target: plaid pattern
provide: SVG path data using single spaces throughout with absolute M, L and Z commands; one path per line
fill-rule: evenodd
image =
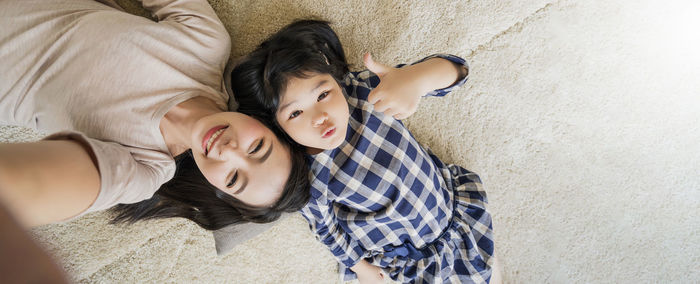
M 379 83 L 379 78 L 369 71 L 350 73 L 343 83 L 350 109 L 350 117 L 345 140 L 340 147 L 309 156 L 312 199 L 301 211 L 320 241 L 324 243 L 338 259 L 344 281 L 357 277 L 349 268 L 363 258 L 384 269 L 393 279 L 405 282 L 466 282 L 485 282 L 490 276 L 490 256 L 493 252 L 490 215 L 485 210 L 486 197 L 477 175 L 455 166 L 447 166 L 420 145 L 400 121 L 373 111 L 373 105 L 367 102 L 368 93 Z M 431 92 L 429 96 L 443 96 L 466 82 L 466 77 L 449 87 Z M 466 67 L 465 60 L 451 55 L 433 55 L 415 63 L 439 56 Z

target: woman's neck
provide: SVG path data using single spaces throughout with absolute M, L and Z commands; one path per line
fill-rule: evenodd
M 203 117 L 224 111 L 218 107 L 214 101 L 204 97 L 199 96 L 187 100 L 176 105 L 167 112 L 161 120 L 160 125 L 161 133 L 170 153 L 173 157 L 181 154 L 192 147 L 191 132 L 196 122 Z

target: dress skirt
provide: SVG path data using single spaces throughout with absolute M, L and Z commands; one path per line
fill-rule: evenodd
M 491 276 L 491 268 L 493 261 L 494 246 L 491 214 L 486 210 L 487 198 L 478 175 L 456 165 L 447 165 L 450 172 L 454 201 L 452 220 L 437 239 L 422 248 L 415 248 L 412 243 L 406 243 L 400 246 L 387 246 L 380 250 L 369 251 L 365 258 L 371 264 L 381 267 L 384 273 L 396 281 L 404 283 L 488 283 Z

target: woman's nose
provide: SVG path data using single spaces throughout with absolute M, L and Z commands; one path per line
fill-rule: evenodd
M 233 148 L 238 148 L 238 146 L 237 141 L 231 140 L 232 139 L 227 139 L 222 142 L 224 142 L 223 145 L 224 147 Z
M 321 125 L 327 121 L 328 119 L 328 114 L 325 112 L 320 112 L 313 120 L 313 126 L 316 127 Z
M 221 150 L 221 158 L 224 160 L 228 160 L 241 156 L 238 145 L 237 141 L 229 139 L 222 141 Z

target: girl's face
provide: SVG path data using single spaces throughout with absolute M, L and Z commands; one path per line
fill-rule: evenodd
M 279 141 L 272 131 L 257 120 L 244 114 L 233 112 L 222 112 L 207 116 L 197 121 L 192 132 L 192 152 L 194 159 L 202 173 L 211 184 L 247 204 L 258 207 L 265 207 L 273 205 L 280 197 L 291 170 L 291 161 L 289 149 Z
M 323 150 L 336 148 L 345 140 L 349 116 L 349 110 L 347 102 L 340 87 L 334 78 L 328 74 L 313 74 L 307 78 L 291 78 L 288 83 L 286 89 L 281 95 L 279 106 L 276 116 L 277 121 L 287 134 L 298 143 L 308 147 L 312 150 Z

